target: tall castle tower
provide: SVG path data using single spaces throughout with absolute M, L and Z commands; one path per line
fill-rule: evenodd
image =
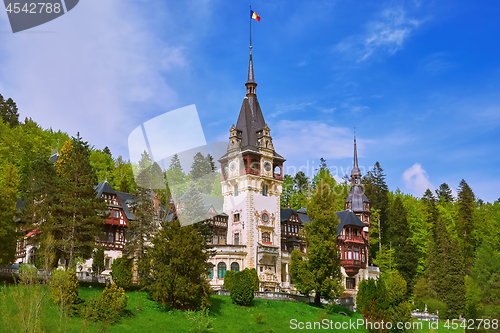
M 361 172 L 358 165 L 357 149 L 356 142 L 356 137 L 354 137 L 354 161 L 353 168 L 351 174 L 351 187 L 350 192 L 345 202 L 345 209 L 353 211 L 358 218 L 362 221 L 365 226 L 364 230 L 368 237 L 368 229 L 370 225 L 370 219 L 371 215 L 370 204 L 368 199 L 364 193 L 363 188 L 361 182 Z
M 265 122 L 256 94 L 257 83 L 255 83 L 252 54 L 252 46 L 250 46 L 250 56 L 246 92 L 236 125 L 232 126 L 230 130 L 229 143 L 226 154 L 220 158 L 222 191 L 224 198 L 224 212 L 229 216 L 228 225 L 228 244 L 241 245 L 246 247 L 246 254 L 243 268 L 255 268 L 259 274 L 259 278 L 264 284 L 264 288 L 271 290 L 278 290 L 280 278 L 281 257 L 280 196 L 282 192 L 283 166 L 285 159 L 274 150 L 269 128 Z

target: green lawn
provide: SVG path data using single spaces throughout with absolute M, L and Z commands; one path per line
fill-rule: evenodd
M 210 332 L 230 333 L 237 332 L 263 332 L 271 328 L 274 332 L 313 331 L 305 329 L 299 329 L 298 323 L 313 323 L 325 319 L 329 322 L 332 321 L 333 329 L 318 329 L 314 331 L 356 332 L 368 332 L 364 328 L 356 329 L 335 329 L 335 325 L 340 325 L 345 322 L 344 327 L 348 326 L 349 321 L 355 322 L 362 317 L 356 313 L 352 313 L 347 317 L 337 313 L 327 314 L 325 310 L 316 308 L 303 303 L 284 302 L 255 299 L 251 307 L 244 307 L 233 305 L 229 296 L 213 296 L 211 299 L 210 316 L 213 320 L 213 328 Z M 126 292 L 129 297 L 126 315 L 117 322 L 109 327 L 109 332 L 191 332 L 191 323 L 187 320 L 186 313 L 174 310 L 166 311 L 156 303 L 148 300 L 146 292 Z M 71 332 L 80 332 L 84 321 L 78 317 L 73 317 L 66 320 L 60 318 L 58 309 L 47 294 L 43 302 L 40 316 L 43 332 L 55 333 L 64 331 Z M 0 321 L 0 332 L 16 332 L 15 324 L 15 316 L 18 312 L 13 305 L 13 300 L 8 298 L 0 301 L 6 302 L 7 307 L 3 306 L 3 311 L 10 311 L 8 319 L 3 312 Z M 85 300 L 98 295 L 102 292 L 101 288 L 80 287 L 80 297 Z M 90 325 L 88 332 L 96 332 L 100 330 L 96 323 Z M 258 324 L 255 319 L 258 313 L 263 313 L 262 323 Z M 423 321 L 423 329 L 418 332 L 429 332 L 428 323 Z M 447 332 L 448 330 L 442 327 L 444 323 L 440 323 L 440 329 L 433 332 Z M 292 329 L 291 323 L 292 319 L 296 319 L 297 329 Z M 2 288 L 22 288 L 22 286 L 10 286 Z M 344 308 L 338 307 L 337 311 L 342 311 Z M 455 332 L 463 332 L 462 329 Z

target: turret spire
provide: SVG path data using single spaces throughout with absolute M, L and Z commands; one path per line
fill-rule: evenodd
M 356 140 L 356 136 L 354 136 L 354 163 L 353 168 L 351 174 L 351 179 L 352 185 L 360 184 L 361 176 L 361 172 L 358 165 L 357 149 Z
M 256 89 L 257 83 L 255 82 L 254 75 L 253 63 L 252 54 L 252 46 L 250 46 L 250 56 L 249 60 L 248 77 L 247 81 L 245 84 L 247 88 L 246 95 L 247 96 L 255 96 L 256 94 Z

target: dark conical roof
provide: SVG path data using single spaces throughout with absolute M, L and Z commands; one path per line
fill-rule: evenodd
M 369 203 L 369 201 L 363 191 L 362 186 L 358 185 L 353 185 L 355 186 L 351 186 L 351 189 L 349 194 L 347 197 L 345 202 L 350 202 L 351 204 L 351 210 L 355 212 L 359 212 L 364 211 L 364 203 Z
M 340 222 L 337 228 L 337 237 L 341 233 L 343 228 L 348 225 L 353 225 L 361 227 L 365 226 L 361 220 L 351 211 L 347 210 L 343 210 L 345 211 L 336 212 L 336 214 L 339 218 Z
M 253 146 L 257 147 L 257 131 L 261 130 L 265 125 L 264 118 L 259 104 L 256 97 L 252 96 L 244 98 L 236 126 L 236 129 L 241 131 L 242 136 L 241 137 L 242 141 L 241 144 L 242 148 L 246 146 Z

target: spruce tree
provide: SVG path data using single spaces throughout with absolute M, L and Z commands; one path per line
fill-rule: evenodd
M 0 180 L 0 266 L 4 266 L 13 262 L 15 258 L 16 251 L 17 229 L 15 221 L 16 213 L 16 205 L 19 177 L 14 164 L 10 162 L 5 171 L 5 175 Z
M 135 260 L 137 267 L 137 274 L 139 283 L 144 284 L 148 277 L 150 259 L 146 257 L 150 244 L 152 238 L 158 226 L 158 218 L 154 204 L 154 192 L 150 187 L 152 184 L 152 177 L 151 168 L 152 164 L 148 154 L 144 151 L 139 166 L 140 167 L 137 177 L 137 182 L 138 186 L 131 206 L 134 213 L 134 219 L 129 222 L 129 227 L 127 233 L 127 237 L 126 250 Z
M 439 218 L 433 232 L 433 236 L 429 246 L 427 270 L 427 277 L 429 284 L 429 289 L 431 296 L 436 298 L 446 304 L 448 309 L 448 316 L 454 318 L 463 313 L 464 309 L 464 302 L 465 288 L 463 258 L 460 253 L 458 240 L 450 238 L 443 219 Z
M 59 222 L 57 211 L 58 203 L 54 194 L 57 193 L 60 186 L 61 179 L 57 176 L 54 164 L 43 154 L 37 157 L 33 162 L 31 167 L 30 180 L 27 190 L 23 197 L 23 200 L 26 206 L 21 213 L 21 222 L 24 230 L 40 230 L 40 234 L 35 234 L 34 237 L 40 246 L 38 252 L 43 259 L 43 264 L 45 271 L 49 271 L 57 265 L 57 261 L 63 254 L 62 250 L 65 245 L 65 240 L 63 230 Z
M 435 190 L 437 197 L 440 202 L 453 202 L 454 200 L 454 198 L 452 194 L 452 190 L 447 183 L 442 183 L 438 189 L 436 190 Z
M 373 209 L 379 210 L 381 236 L 382 244 L 386 244 L 389 245 L 389 228 L 390 224 L 388 220 L 388 212 L 389 204 L 388 195 L 389 191 L 385 179 L 386 175 L 384 174 L 379 162 L 376 162 L 372 169 L 363 177 L 361 182 L 363 186 L 364 192 L 370 202 L 370 207 Z M 370 258 L 375 258 L 378 250 L 378 246 L 370 246 Z
M 151 280 L 147 288 L 151 293 L 152 299 L 164 305 L 169 305 L 176 309 L 189 309 L 193 310 L 206 307 L 209 303 L 211 288 L 206 278 L 212 265 L 208 260 L 214 254 L 210 247 L 211 235 L 206 224 L 202 223 L 189 224 L 183 228 L 177 219 L 170 222 L 162 222 L 160 228 L 152 240 L 152 247 L 149 252 Z
M 477 245 L 476 238 L 476 228 L 474 214 L 476 207 L 475 196 L 468 184 L 463 179 L 460 183 L 458 191 L 458 219 L 456 224 L 457 234 L 461 242 L 461 251 L 464 259 L 465 267 L 472 267 Z
M 3 122 L 10 125 L 10 127 L 15 127 L 19 125 L 19 118 L 18 109 L 16 103 L 11 99 L 13 98 L 9 98 L 5 101 L 2 95 L 0 95 L 0 116 Z
M 390 207 L 389 214 L 389 221 L 391 225 L 390 234 L 391 234 L 390 238 L 392 242 L 392 248 L 394 248 L 394 259 L 395 265 L 400 273 L 406 281 L 408 286 L 412 286 L 413 285 L 418 263 L 417 260 L 417 250 L 411 240 L 411 234 L 408 223 L 407 211 L 403 204 L 401 197 L 398 195 Z M 408 291 L 410 293 L 411 289 L 410 287 Z
M 90 258 L 95 247 L 96 236 L 100 236 L 107 206 L 103 199 L 96 197 L 95 187 L 97 183 L 96 174 L 90 163 L 90 147 L 78 136 L 66 142 L 61 150 L 59 159 L 56 164 L 56 169 L 60 180 L 56 191 L 53 195 L 57 204 L 54 210 L 54 215 L 57 219 L 58 227 L 62 238 L 58 239 L 65 243 L 61 248 L 68 260 L 68 265 L 72 267 L 76 257 Z
M 338 218 L 335 213 L 335 197 L 334 192 L 330 190 L 326 180 L 323 180 L 318 183 L 316 190 L 307 206 L 307 211 L 312 222 L 305 225 L 303 230 L 304 234 L 303 238 L 307 245 L 306 259 L 301 261 L 297 260 L 297 257 L 292 258 L 292 271 L 295 270 L 294 265 L 298 265 L 298 274 L 294 274 L 294 282 L 300 284 L 302 290 L 314 290 L 315 294 L 315 304 L 319 305 L 321 296 L 328 300 L 337 298 L 343 293 L 343 277 L 341 271 L 340 257 L 336 242 L 336 229 L 339 223 Z M 301 270 L 309 272 L 305 274 L 300 274 Z

